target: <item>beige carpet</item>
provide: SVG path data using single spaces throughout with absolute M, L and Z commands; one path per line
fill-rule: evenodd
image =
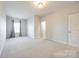
M 62 44 L 52 41 L 48 40 L 37 39 L 33 39 L 25 37 L 21 37 L 19 38 L 14 38 L 6 40 L 5 46 L 2 53 L 0 57 L 5 58 L 46 58 L 61 57 L 79 57 L 79 51 L 78 53 L 79 49 L 77 48 L 76 48 Z

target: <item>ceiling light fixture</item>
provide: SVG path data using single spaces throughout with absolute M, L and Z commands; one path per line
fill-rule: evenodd
M 45 6 L 46 5 L 46 1 L 44 0 L 36 0 L 34 4 L 35 4 L 36 7 L 41 8 Z

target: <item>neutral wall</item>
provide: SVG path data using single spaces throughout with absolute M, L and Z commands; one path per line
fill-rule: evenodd
M 30 38 L 34 38 L 34 17 L 32 17 L 28 19 L 27 22 L 27 34 Z
M 35 39 L 40 39 L 41 37 L 41 27 L 40 29 L 41 25 L 41 17 L 36 15 L 34 17 L 34 27 L 35 31 L 34 29 L 34 35 Z
M 10 38 L 11 33 L 12 21 L 11 23 L 12 20 L 13 19 L 8 16 L 6 16 L 6 39 L 9 38 Z
M 0 2 L 0 55 L 4 46 L 4 43 L 6 39 L 6 24 L 5 16 L 4 12 L 5 14 L 4 9 L 4 3 L 2 2 Z
M 22 19 L 22 21 L 20 22 L 22 22 L 21 26 L 22 36 L 25 36 L 26 38 L 27 34 L 27 20 L 26 19 Z
M 41 38 L 40 34 L 41 36 L 40 31 L 40 26 L 41 22 L 40 24 L 41 18 L 41 17 L 36 15 L 32 17 L 30 17 L 27 21 L 27 28 L 28 36 L 34 39 L 40 39 Z
M 40 34 L 42 39 L 46 39 L 46 20 L 41 19 L 41 24 L 39 25 L 41 25 L 40 29 L 41 27 L 41 32 L 40 30 L 41 34 Z
M 79 8 L 77 7 L 73 7 L 75 8 L 70 8 L 59 11 L 58 11 L 54 13 L 52 13 L 42 18 L 42 19 L 46 20 L 46 38 L 49 40 L 53 40 L 58 42 L 65 43 L 65 44 L 68 43 L 68 16 L 71 14 L 79 12 Z

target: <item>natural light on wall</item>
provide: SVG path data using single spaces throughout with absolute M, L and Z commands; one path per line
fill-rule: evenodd
M 47 1 L 45 0 L 36 0 L 34 4 L 35 6 L 39 8 L 43 8 L 47 3 Z
M 14 29 L 15 33 L 20 33 L 20 23 L 18 22 L 14 22 Z
M 42 21 L 41 24 L 42 35 L 42 39 L 43 37 L 45 40 L 46 36 L 46 21 Z

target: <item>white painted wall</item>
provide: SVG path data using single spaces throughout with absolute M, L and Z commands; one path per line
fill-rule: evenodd
M 46 39 L 46 20 L 41 20 L 41 37 L 42 39 Z
M 27 34 L 29 37 L 34 38 L 34 17 L 32 17 L 28 19 L 27 22 Z
M 21 27 L 22 32 L 22 36 L 25 36 L 26 38 L 27 34 L 27 20 L 26 19 L 22 19 L 21 22 L 22 24 L 21 25 L 22 29 Z
M 6 39 L 10 37 L 11 33 L 12 21 L 11 23 L 12 20 L 10 19 L 13 19 L 7 16 L 6 17 Z
M 41 22 L 40 24 L 41 18 L 41 17 L 36 15 L 32 17 L 27 20 L 27 28 L 28 36 L 32 38 L 37 39 L 41 38 L 40 35 L 41 35 L 40 32 L 40 28 L 41 24 L 40 26 Z
M 71 14 L 79 12 L 79 8 L 77 7 L 73 8 L 70 8 L 66 9 L 53 13 L 50 14 L 42 18 L 42 19 L 46 20 L 46 38 L 50 40 L 54 40 L 58 42 L 65 43 L 65 44 L 68 43 L 68 16 Z
M 6 24 L 5 16 L 4 12 L 5 14 L 4 9 L 4 3 L 2 2 L 0 2 L 0 54 L 1 54 L 4 44 L 4 43 L 6 39 Z
M 52 28 L 53 24 L 52 26 L 53 22 L 53 18 L 52 20 L 53 16 L 54 15 L 49 15 L 44 17 L 41 19 L 46 21 L 46 39 L 52 39 L 53 33 L 52 35 L 53 29 Z
M 41 25 L 41 17 L 39 16 L 34 16 L 34 27 L 35 31 L 34 29 L 34 35 L 35 39 L 40 39 L 41 37 L 41 27 L 40 29 Z

